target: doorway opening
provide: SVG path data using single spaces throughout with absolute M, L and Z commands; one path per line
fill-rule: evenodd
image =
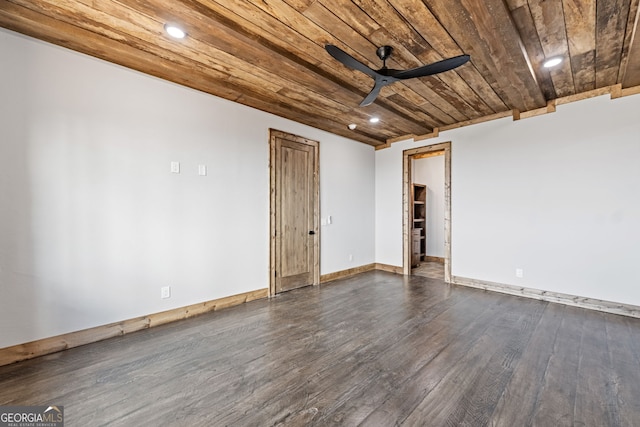
M 426 268 L 435 270 L 439 268 L 438 264 L 443 265 L 445 282 L 451 283 L 451 143 L 447 142 L 403 151 L 403 273 L 409 276 L 412 272 L 412 266 L 424 264 Z M 430 256 L 427 252 L 428 242 L 431 234 L 441 234 L 430 232 L 427 226 L 427 205 L 426 196 L 423 201 L 421 193 L 428 194 L 428 188 L 422 184 L 414 186 L 415 162 L 421 159 L 427 159 L 436 156 L 444 156 L 444 216 L 443 220 L 444 256 Z

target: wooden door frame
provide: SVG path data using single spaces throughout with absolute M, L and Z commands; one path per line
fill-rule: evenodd
M 276 257 L 277 237 L 277 201 L 276 176 L 277 172 L 276 155 L 276 138 L 283 138 L 303 144 L 312 146 L 314 150 L 315 162 L 313 174 L 313 191 L 315 198 L 313 217 L 316 232 L 313 247 L 314 254 L 313 267 L 313 285 L 318 285 L 320 282 L 320 226 L 319 228 L 320 208 L 319 169 L 319 142 L 285 132 L 273 129 L 269 129 L 269 146 L 270 150 L 269 161 L 270 185 L 270 267 L 269 290 L 269 297 L 276 296 L 276 269 L 277 261 Z
M 429 153 L 434 153 L 438 151 L 444 151 L 445 161 L 445 211 L 444 215 L 445 253 L 445 265 L 444 263 L 445 282 L 451 283 L 451 142 L 446 142 L 403 151 L 403 274 L 407 275 L 411 275 L 411 220 L 410 215 L 411 179 L 412 173 L 411 160 L 415 157 Z

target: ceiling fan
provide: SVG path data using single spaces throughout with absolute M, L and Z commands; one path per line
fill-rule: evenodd
M 346 66 L 360 71 L 372 77 L 375 81 L 374 86 L 370 92 L 360 104 L 361 107 L 369 105 L 374 101 L 383 87 L 400 80 L 427 76 L 436 74 L 451 70 L 464 64 L 469 61 L 470 56 L 465 54 L 408 70 L 402 70 L 388 69 L 386 66 L 386 60 L 390 57 L 393 50 L 392 46 L 385 46 L 379 47 L 376 51 L 377 56 L 383 61 L 383 66 L 378 70 L 374 70 L 354 58 L 335 45 L 328 44 L 324 47 L 330 55 Z

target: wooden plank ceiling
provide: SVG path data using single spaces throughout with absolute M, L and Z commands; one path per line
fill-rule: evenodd
M 428 134 L 442 127 L 514 110 L 524 112 L 544 107 L 551 100 L 619 83 L 623 88 L 640 85 L 640 43 L 634 35 L 638 23 L 638 0 L 210 0 L 0 0 L 0 26 L 340 135 L 376 146 L 403 136 Z M 390 45 L 395 49 L 388 67 L 400 69 L 411 68 L 465 53 L 471 55 L 471 61 L 455 70 L 437 75 L 398 82 L 384 88 L 376 101 L 368 107 L 357 106 L 373 86 L 372 78 L 339 64 L 323 48 L 330 42 L 376 70 L 382 65 L 375 52 L 377 46 Z M 180 41 L 170 38 L 163 30 L 167 22 L 179 23 L 189 35 Z M 554 69 L 543 69 L 542 62 L 551 56 L 561 56 L 565 60 Z M 381 118 L 376 125 L 367 120 L 374 116 Z M 358 125 L 353 131 L 346 128 L 350 122 Z

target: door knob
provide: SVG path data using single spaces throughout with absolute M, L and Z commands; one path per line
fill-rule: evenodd
M 310 230 L 309 233 L 309 235 L 315 235 L 315 231 L 314 230 Z

